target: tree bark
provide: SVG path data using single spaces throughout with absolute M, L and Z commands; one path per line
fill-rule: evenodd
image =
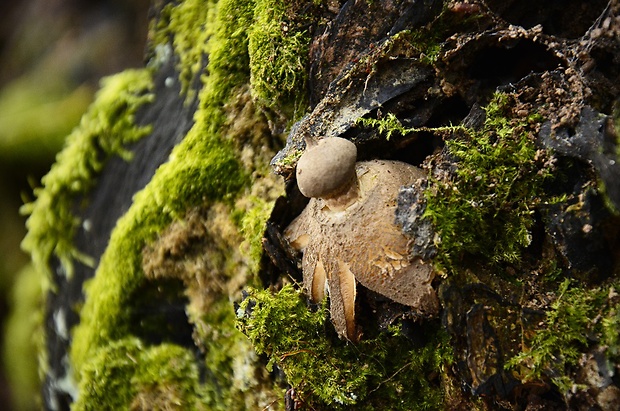
M 144 88 L 131 83 L 101 91 L 98 102 L 126 100 L 103 120 L 94 107 L 86 117 L 101 122 L 91 131 L 86 123 L 71 144 L 89 146 L 81 158 L 61 156 L 33 203 L 26 245 L 51 283 L 46 299 L 43 400 L 46 409 L 402 409 L 619 410 L 620 337 L 619 279 L 620 167 L 617 144 L 620 127 L 620 6 L 617 1 L 568 2 L 393 0 L 308 2 L 187 0 L 179 3 L 154 2 Z M 357 344 L 337 337 L 326 304 L 309 304 L 302 288 L 301 256 L 288 244 L 283 231 L 308 203 L 295 185 L 295 164 L 309 141 L 338 136 L 355 142 L 359 160 L 397 160 L 423 169 L 426 177 L 400 189 L 394 219 L 410 243 L 408 260 L 431 264 L 436 275 L 431 285 L 441 304 L 438 314 L 427 315 L 356 284 L 355 309 L 361 337 Z M 335 245 L 323 258 L 338 258 Z M 59 171 L 63 168 L 88 170 L 83 174 Z

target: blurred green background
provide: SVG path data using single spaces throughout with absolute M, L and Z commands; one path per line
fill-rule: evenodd
M 33 199 L 32 188 L 38 186 L 41 178 L 49 169 L 65 138 L 78 123 L 82 114 L 90 103 L 102 77 L 130 67 L 142 67 L 147 33 L 149 0 L 25 0 L 17 2 L 4 2 L 0 8 L 0 301 L 1 342 L 2 354 L 0 358 L 0 409 L 7 411 L 39 410 L 36 339 L 36 326 L 40 324 L 41 278 L 29 267 L 29 258 L 20 248 L 20 243 L 25 234 L 25 217 L 20 215 L 19 209 L 22 204 Z

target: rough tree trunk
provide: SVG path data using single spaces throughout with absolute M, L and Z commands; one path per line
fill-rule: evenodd
M 619 254 L 620 167 L 618 152 L 620 117 L 620 6 L 617 1 L 502 1 L 376 0 L 372 1 L 186 0 L 178 2 L 154 1 L 146 68 L 109 77 L 36 194 L 24 243 L 49 285 L 44 308 L 43 404 L 50 410 L 157 409 L 405 409 L 620 410 L 620 339 Z M 295 186 L 294 169 L 307 140 L 339 136 L 355 142 L 359 160 L 394 159 L 421 167 L 428 176 L 400 189 L 395 220 L 410 241 L 410 259 L 434 266 L 433 286 L 440 303 L 439 313 L 426 315 L 358 285 L 354 309 L 361 338 L 356 344 L 338 337 L 331 323 L 327 304 L 310 304 L 302 290 L 301 258 L 288 244 L 282 232 L 307 203 Z

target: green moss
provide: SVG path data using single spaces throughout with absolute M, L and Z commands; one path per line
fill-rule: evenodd
M 182 279 L 185 285 L 185 295 L 190 299 L 185 311 L 194 330 L 193 335 L 194 342 L 204 355 L 204 366 L 210 378 L 203 388 L 204 394 L 203 402 L 209 410 L 240 410 L 261 407 L 274 400 L 268 398 L 273 389 L 270 377 L 256 368 L 260 367 L 259 360 L 246 338 L 234 327 L 234 312 L 231 299 L 240 299 L 240 287 L 258 283 L 257 278 L 240 255 L 241 236 L 230 218 L 230 208 L 216 203 L 208 211 L 192 210 L 180 221 L 176 221 L 160 234 L 157 241 L 145 248 L 143 256 L 145 275 L 159 287 L 171 290 L 164 280 L 172 278 Z M 131 300 L 144 298 L 142 293 Z M 273 394 L 274 398 L 282 398 L 280 394 Z M 143 332 L 145 324 L 140 324 Z
M 206 324 L 217 324 L 217 327 L 210 326 L 199 328 L 200 339 L 206 343 L 205 352 L 205 363 L 209 371 L 211 382 L 205 385 L 205 403 L 210 409 L 223 411 L 234 410 L 243 410 L 247 408 L 262 406 L 272 401 L 266 398 L 273 389 L 271 385 L 267 387 L 263 386 L 264 381 L 270 381 L 267 373 L 260 370 L 260 362 L 247 338 L 235 328 L 235 314 L 232 306 L 227 298 L 221 298 L 203 315 L 202 322 Z M 273 394 L 273 398 L 277 399 L 282 397 L 282 393 L 278 392 Z
M 140 403 L 140 409 L 148 410 L 163 409 L 191 410 L 198 408 L 198 403 L 201 398 L 201 391 L 199 383 L 199 372 L 194 360 L 194 356 L 191 352 L 184 348 L 169 344 L 161 344 L 142 352 L 138 360 L 140 364 L 138 371 L 131 380 L 130 384 L 137 389 L 138 395 L 133 401 L 134 407 Z
M 388 139 L 395 135 L 404 135 L 420 132 L 428 132 L 443 135 L 446 141 L 445 158 L 453 162 L 457 169 L 452 175 L 443 174 L 439 179 L 431 176 L 429 186 L 425 193 L 427 205 L 424 217 L 430 219 L 439 235 L 436 245 L 438 249 L 437 266 L 444 270 L 451 270 L 465 253 L 481 256 L 492 263 L 518 261 L 522 251 L 531 241 L 530 230 L 534 222 L 533 208 L 543 200 L 542 183 L 551 176 L 549 167 L 545 162 L 545 153 L 538 150 L 535 145 L 534 132 L 541 119 L 535 115 L 525 119 L 517 118 L 511 114 L 511 96 L 498 93 L 485 108 L 486 116 L 484 124 L 480 130 L 473 130 L 460 126 L 405 128 L 392 112 L 381 119 L 359 119 L 357 125 L 375 128 Z
M 138 339 L 130 338 L 114 342 L 99 350 L 84 369 L 82 382 L 79 387 L 79 397 L 71 408 L 76 411 L 133 409 L 154 410 L 197 410 L 197 401 L 200 397 L 198 371 L 192 354 L 184 348 L 169 344 L 163 344 L 153 347 L 145 347 Z
M 225 117 L 221 107 L 230 99 L 235 88 L 245 84 L 249 78 L 249 60 L 247 48 L 248 44 L 247 34 L 243 28 L 251 24 L 253 12 L 253 2 L 246 0 L 223 0 L 212 6 L 207 14 L 209 18 L 205 27 L 211 28 L 212 35 L 208 40 L 206 50 L 209 54 L 208 75 L 203 78 L 203 85 L 200 98 L 201 106 L 196 115 L 195 121 L 206 127 L 207 137 L 218 133 L 225 121 Z
M 547 379 L 553 382 L 565 395 L 575 384 L 575 378 L 571 373 L 572 369 L 582 357 L 582 353 L 597 342 L 604 348 L 609 359 L 617 362 L 620 349 L 618 336 L 620 328 L 619 304 L 613 286 L 598 287 L 588 290 L 573 285 L 571 279 L 566 279 L 560 285 L 556 293 L 557 297 L 547 312 L 544 324 L 531 338 L 526 340 L 523 351 L 508 361 L 505 367 L 514 371 L 521 381 L 525 382 L 534 380 Z
M 118 409 L 127 409 L 135 393 L 130 383 L 137 366 L 137 362 L 140 357 L 140 351 L 143 345 L 137 340 L 122 340 L 113 343 L 96 353 L 89 364 L 83 370 L 84 382 L 80 384 L 79 389 L 80 394 L 74 404 L 74 410 L 90 410 L 103 409 L 107 410 Z
M 620 304 L 616 303 L 615 305 L 611 305 L 608 311 L 601 321 L 601 344 L 607 348 L 607 353 L 610 359 L 613 359 L 617 364 L 620 359 Z M 617 298 L 617 292 L 614 287 L 610 287 L 609 290 L 608 296 L 615 295 Z
M 432 23 L 415 31 L 405 30 L 397 33 L 389 39 L 384 54 L 386 56 L 402 54 L 411 58 L 416 58 L 417 62 L 429 65 L 433 65 L 439 57 L 443 40 L 441 36 L 447 34 L 436 28 Z M 441 20 L 435 20 L 436 23 Z
M 307 29 L 300 28 L 305 18 L 300 10 L 295 10 L 299 5 L 294 2 L 288 2 L 281 0 L 257 0 L 254 15 L 254 21 L 249 33 L 250 70 L 251 74 L 250 82 L 254 95 L 262 105 L 272 108 L 276 107 L 280 110 L 284 110 L 294 117 L 302 113 L 305 108 L 305 91 L 307 79 L 306 69 L 310 37 Z
M 78 370 L 92 350 L 109 341 L 120 337 L 128 331 L 125 324 L 127 299 L 143 278 L 141 250 L 148 243 L 175 218 L 181 218 L 188 207 L 233 196 L 246 182 L 230 149 L 226 144 L 212 140 L 200 141 L 200 127 L 198 122 L 184 141 L 172 153 L 170 162 L 160 168 L 146 188 L 135 196 L 134 202 L 126 214 L 117 222 L 108 247 L 102 257 L 94 279 L 87 289 L 87 298 L 81 317 L 82 322 L 76 330 L 72 352 L 75 365 Z
M 171 43 L 175 54 L 178 58 L 177 69 L 181 83 L 181 89 L 183 93 L 187 93 L 193 80 L 200 72 L 207 54 L 207 46 L 209 37 L 213 34 L 212 27 L 209 23 L 209 13 L 214 13 L 216 1 L 212 0 L 186 0 L 179 2 L 171 2 L 164 6 L 158 19 L 152 21 L 150 30 L 153 44 L 160 48 Z M 156 54 L 158 50 L 151 52 Z M 157 61 L 152 60 L 156 65 Z
M 233 217 L 239 227 L 241 232 L 244 237 L 244 241 L 241 246 L 243 252 L 249 259 L 250 268 L 253 273 L 258 273 L 259 266 L 263 251 L 262 239 L 265 231 L 265 227 L 273 209 L 274 201 L 266 201 L 260 197 L 250 196 L 246 200 L 250 202 L 249 208 L 237 209 L 234 214 Z
M 52 167 L 49 173 L 42 179 L 43 187 L 35 189 L 36 201 L 25 205 L 21 212 L 30 215 L 27 222 L 28 233 L 22 244 L 23 248 L 31 253 L 36 269 L 47 273 L 49 269 L 49 259 L 53 255 L 59 259 L 66 273 L 71 276 L 73 264 L 72 260 L 76 258 L 83 262 L 92 264 L 90 258 L 80 253 L 73 245 L 73 238 L 80 221 L 75 215 L 74 209 L 77 199 L 95 186 L 99 172 L 110 157 L 117 155 L 129 161 L 131 154 L 125 146 L 136 141 L 150 132 L 150 127 L 139 127 L 134 124 L 134 116 L 137 109 L 154 98 L 149 92 L 152 87 L 151 73 L 147 70 L 128 70 L 122 73 L 103 79 L 101 89 L 96 95 L 96 99 L 82 118 L 79 126 L 68 136 L 65 148 L 58 154 L 56 163 Z
M 247 37 L 238 27 L 247 27 L 252 17 L 251 3 L 225 1 L 218 4 L 217 14 L 210 12 L 213 36 L 209 38 L 209 75 L 203 78 L 204 84 L 199 96 L 200 105 L 195 117 L 196 123 L 183 140 L 172 152 L 169 162 L 161 166 L 145 189 L 137 194 L 130 209 L 117 223 L 107 249 L 102 257 L 95 277 L 87 288 L 87 299 L 81 314 L 81 323 L 75 330 L 71 355 L 79 380 L 86 381 L 92 377 L 82 372 L 91 366 L 91 356 L 114 342 L 131 334 L 127 315 L 130 296 L 143 280 L 142 263 L 142 249 L 174 221 L 183 218 L 188 209 L 220 202 L 231 204 L 249 182 L 248 176 L 239 163 L 233 139 L 222 139 L 226 118 L 223 108 L 239 87 L 249 80 L 247 48 Z M 212 378 L 205 386 L 202 401 L 212 409 L 243 409 L 244 397 L 233 399 L 233 393 L 256 386 L 256 381 L 249 379 L 234 362 L 252 352 L 248 342 L 233 326 L 234 313 L 230 304 L 230 296 L 223 290 L 221 298 L 215 300 L 197 324 L 197 338 L 204 342 L 206 366 Z M 242 218 L 241 225 L 249 236 L 255 253 L 258 233 L 269 205 L 265 204 Z M 231 388 L 230 381 L 237 381 Z
M 443 334 L 436 329 L 429 328 L 425 344 L 418 347 L 413 347 L 405 337 L 384 333 L 379 334 L 376 338 L 366 338 L 356 345 L 326 336 L 328 312 L 326 303 L 316 311 L 309 309 L 302 295 L 291 286 L 286 286 L 275 295 L 268 290 L 260 291 L 252 290 L 237 310 L 238 326 L 248 337 L 258 353 L 265 353 L 269 359 L 268 368 L 278 367 L 283 371 L 287 381 L 295 390 L 297 398 L 313 409 L 343 409 L 354 404 L 356 409 L 439 409 L 443 400 L 443 393 L 439 377 L 444 375 L 444 369 L 451 361 L 451 351 Z
M 6 323 L 5 334 L 3 345 L 3 362 L 5 366 L 4 370 L 11 386 L 13 404 L 16 410 L 33 410 L 38 408 L 37 400 L 40 387 L 37 359 L 43 344 L 42 316 L 43 292 L 43 283 L 40 272 L 34 269 L 32 265 L 28 265 L 20 271 L 17 275 L 10 300 L 11 306 L 11 314 Z
M 222 106 L 236 85 L 247 79 L 247 38 L 236 28 L 247 26 L 251 18 L 251 12 L 234 1 L 223 1 L 218 4 L 218 14 L 208 13 L 213 19 L 206 24 L 213 24 L 215 34 L 210 40 L 209 48 L 210 52 L 209 75 L 204 78 L 204 85 L 200 94 L 200 106 L 195 116 L 195 123 L 182 142 L 174 148 L 169 161 L 159 168 L 145 189 L 135 195 L 133 204 L 113 230 L 109 244 L 101 259 L 95 277 L 87 288 L 87 297 L 81 316 L 81 324 L 76 328 L 71 358 L 78 373 L 93 351 L 113 340 L 124 337 L 128 333 L 126 304 L 131 304 L 127 299 L 144 277 L 141 267 L 141 253 L 144 246 L 154 240 L 155 236 L 176 219 L 182 218 L 187 210 L 198 205 L 211 203 L 218 200 L 231 201 L 248 180 L 241 169 L 231 145 L 220 138 L 219 131 L 225 121 Z
M 287 2 L 280 0 L 241 0 L 217 2 L 213 0 L 185 0 L 180 2 L 167 4 L 151 26 L 152 50 L 152 64 L 158 65 L 158 54 L 168 55 L 161 49 L 170 43 L 179 60 L 177 66 L 183 92 L 187 92 L 192 81 L 199 74 L 203 63 L 208 55 L 210 66 L 208 70 L 212 76 L 212 68 L 228 66 L 227 75 L 249 74 L 253 94 L 263 107 L 273 109 L 286 117 L 298 117 L 306 108 L 306 69 L 310 36 L 307 28 L 314 17 L 306 6 L 312 6 L 313 2 Z M 223 18 L 227 24 L 212 24 L 219 18 Z M 223 41 L 232 48 L 223 50 L 220 46 Z M 229 51 L 237 52 L 243 50 L 242 54 L 228 55 Z
M 234 97 L 226 103 L 225 109 L 227 117 L 226 128 L 222 131 L 225 139 L 232 141 L 244 169 L 250 176 L 252 184 L 236 201 L 231 217 L 243 239 L 240 248 L 241 253 L 252 274 L 257 274 L 262 253 L 262 239 L 268 219 L 277 198 L 284 195 L 284 184 L 280 177 L 274 174 L 269 164 L 272 158 L 285 142 L 277 135 L 273 135 L 269 129 L 267 120 L 255 103 L 250 94 L 250 86 L 236 88 Z
M 381 119 L 363 118 L 358 119 L 356 123 L 358 125 L 369 128 L 376 128 L 379 133 L 385 136 L 388 141 L 395 134 L 403 136 L 417 130 L 412 128 L 409 129 L 404 127 L 393 113 L 388 113 L 387 116 Z
M 315 17 L 307 6 L 312 6 L 312 2 L 287 2 L 280 0 L 239 0 L 218 2 L 211 0 L 185 0 L 166 5 L 151 28 L 153 64 L 158 65 L 157 55 L 169 55 L 163 49 L 171 43 L 175 54 L 179 59 L 177 67 L 184 92 L 188 91 L 191 81 L 199 74 L 204 61 L 209 60 L 208 75 L 223 75 L 220 80 L 240 84 L 234 77 L 248 76 L 253 96 L 263 108 L 275 111 L 286 124 L 306 110 L 306 67 L 310 36 L 307 28 Z M 226 44 L 229 48 L 222 48 L 221 44 Z M 217 19 L 223 19 L 219 24 Z
M 385 117 L 380 119 L 364 118 L 359 118 L 356 123 L 358 125 L 370 128 L 374 128 L 388 140 L 395 134 L 403 136 L 411 133 L 430 132 L 439 134 L 454 133 L 458 131 L 467 131 L 466 127 L 458 126 L 432 127 L 433 128 L 423 127 L 405 128 L 393 113 L 388 113 Z
M 448 177 L 437 178 L 431 177 L 429 186 L 425 193 L 427 205 L 424 217 L 430 219 L 440 238 L 437 242 L 439 265 L 448 270 L 466 253 L 481 256 L 491 263 L 500 262 L 515 262 L 519 260 L 523 249 L 531 243 L 530 230 L 534 222 L 533 209 L 541 200 L 543 183 L 551 174 L 545 162 L 545 153 L 535 147 L 534 132 L 541 119 L 535 117 L 524 119 L 511 115 L 511 96 L 498 93 L 486 107 L 486 118 L 482 130 L 471 130 L 465 133 L 459 133 L 446 141 L 446 155 L 455 161 L 456 171 Z
M 392 37 L 391 41 L 401 50 L 407 50 L 406 54 L 415 59 L 420 63 L 435 66 L 442 55 L 442 49 L 447 39 L 455 33 L 462 33 L 470 31 L 475 31 L 479 29 L 479 20 L 484 18 L 483 13 L 473 13 L 467 16 L 452 11 L 453 2 L 443 2 L 441 11 L 434 9 L 439 13 L 432 21 L 414 30 L 405 30 L 398 33 Z M 388 49 L 387 55 L 394 55 L 393 51 Z M 433 8 L 440 4 L 435 4 Z

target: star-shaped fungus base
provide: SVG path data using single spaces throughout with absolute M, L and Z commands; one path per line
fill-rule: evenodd
M 395 210 L 399 188 L 425 176 L 419 168 L 402 162 L 375 160 L 355 163 L 357 199 L 344 209 L 333 209 L 329 207 L 329 202 L 321 198 L 312 198 L 301 214 L 285 229 L 284 234 L 294 248 L 303 252 L 302 265 L 305 291 L 315 303 L 321 301 L 329 293 L 331 319 L 339 335 L 354 342 L 360 338 L 355 320 L 356 283 L 411 308 L 423 315 L 431 316 L 437 313 L 439 306 L 438 300 L 431 284 L 434 275 L 431 265 L 417 259 L 411 261 L 408 257 L 408 239 L 395 223 Z

